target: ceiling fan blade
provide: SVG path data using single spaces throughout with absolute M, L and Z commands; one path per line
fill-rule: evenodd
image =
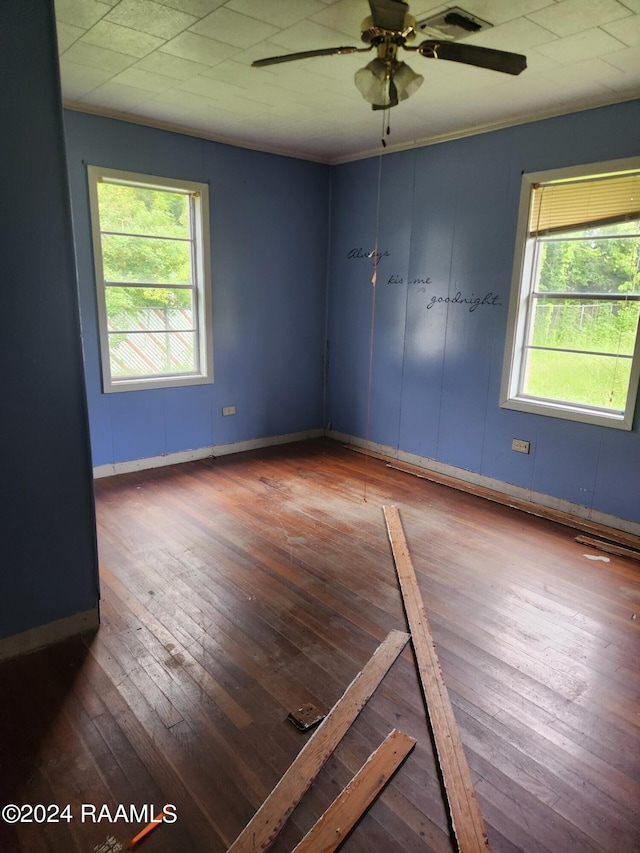
M 346 54 L 369 51 L 372 47 L 361 48 L 349 46 L 341 46 L 343 47 L 326 48 L 311 50 L 257 60 L 252 63 L 252 67 L 262 67 L 292 61 L 300 60 L 313 57 L 332 55 Z
M 402 31 L 405 27 L 405 19 L 409 9 L 407 3 L 402 0 L 369 0 L 369 4 L 374 27 L 394 31 Z
M 528 66 L 524 55 L 458 42 L 427 40 L 414 49 L 420 52 L 424 57 L 442 59 L 457 62 L 515 75 L 519 74 Z

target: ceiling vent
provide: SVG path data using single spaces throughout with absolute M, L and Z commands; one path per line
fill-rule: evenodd
M 431 38 L 444 38 L 450 41 L 458 40 L 480 32 L 492 27 L 493 25 L 467 12 L 459 7 L 453 7 L 423 20 L 417 21 L 416 31 Z

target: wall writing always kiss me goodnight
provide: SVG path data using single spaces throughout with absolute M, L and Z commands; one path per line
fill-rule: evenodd
M 430 276 L 419 276 L 407 281 L 407 285 L 420 285 L 417 291 L 427 294 L 429 300 L 426 308 L 430 309 L 439 304 L 466 306 L 471 314 L 480 307 L 502 307 L 501 294 L 490 291 L 481 296 L 476 296 L 473 292 L 469 295 L 463 295 L 463 291 L 459 290 L 452 296 L 429 293 L 428 285 L 434 284 Z M 392 256 L 388 249 L 380 250 L 375 249 L 367 252 L 361 247 L 350 249 L 347 253 L 347 260 L 372 260 L 376 268 L 382 258 Z M 387 280 L 386 285 L 405 285 L 404 277 L 393 272 Z

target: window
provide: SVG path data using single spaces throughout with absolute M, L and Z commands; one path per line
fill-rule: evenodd
M 212 349 L 210 287 L 208 187 L 204 184 L 136 174 L 88 166 L 98 306 L 103 386 L 104 393 L 139 389 L 199 384 L 212 381 Z
M 500 405 L 507 408 L 631 430 L 640 373 L 640 336 L 637 329 L 640 310 L 640 157 L 632 160 L 523 176 L 518 234 Z

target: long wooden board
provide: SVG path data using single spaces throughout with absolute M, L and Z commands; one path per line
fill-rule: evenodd
M 411 635 L 421 684 L 426 704 L 446 793 L 453 828 L 460 853 L 488 853 L 489 843 L 485 826 L 475 793 L 471 776 L 445 683 L 436 653 L 435 646 L 397 508 L 386 505 L 383 509 Z
M 229 849 L 227 853 L 254 853 L 268 849 L 287 819 L 407 643 L 409 634 L 393 630 L 378 648 L 363 669 L 354 679 L 319 727 L 307 742 L 266 800 Z
M 361 817 L 391 778 L 415 745 L 415 739 L 399 731 L 394 729 L 370 756 L 366 762 L 294 849 L 293 853 L 333 853 L 342 843 Z

